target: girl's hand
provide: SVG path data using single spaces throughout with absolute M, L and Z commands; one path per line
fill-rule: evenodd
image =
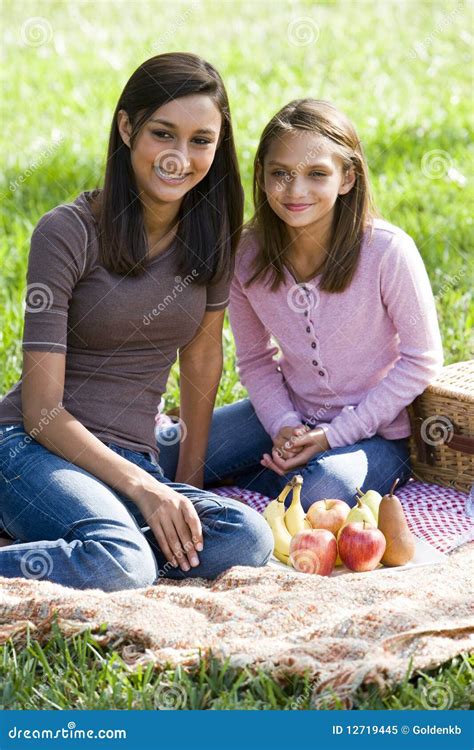
M 199 565 L 199 560 L 197 552 L 203 549 L 202 527 L 199 517 L 191 501 L 168 486 L 159 482 L 147 474 L 141 486 L 135 493 L 134 500 L 154 535 L 164 556 L 175 567 L 179 565 L 184 572 L 189 571 L 190 566 L 195 567 Z
M 295 437 L 303 435 L 309 428 L 302 424 L 295 427 L 282 427 L 279 432 L 274 438 L 273 443 L 274 448 L 278 451 L 280 456 L 284 458 L 288 458 L 295 455 L 300 452 L 302 448 L 297 446 L 294 441 Z
M 265 453 L 260 463 L 267 468 L 282 476 L 295 468 L 306 465 L 311 458 L 318 453 L 331 449 L 324 432 L 321 428 L 315 428 L 293 438 L 291 446 L 284 444 L 283 449 L 289 451 L 290 447 L 294 447 L 300 451 L 295 455 L 290 455 L 287 459 L 281 456 L 278 449 L 273 448 L 271 456 Z

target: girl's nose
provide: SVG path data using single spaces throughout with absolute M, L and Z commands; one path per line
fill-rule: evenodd
M 181 171 L 183 172 L 187 171 L 190 166 L 190 159 L 188 149 L 184 144 L 181 148 L 179 145 L 177 150 L 179 165 L 180 169 L 176 169 L 177 172 Z
M 190 163 L 189 158 L 187 153 L 177 149 L 165 149 L 159 153 L 155 159 L 155 168 L 158 167 L 169 173 L 173 173 L 177 175 L 181 175 L 189 170 Z
M 286 192 L 288 196 L 295 197 L 302 197 L 306 194 L 300 177 L 297 175 L 291 177 L 287 184 Z

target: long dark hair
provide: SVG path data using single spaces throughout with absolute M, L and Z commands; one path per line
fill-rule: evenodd
M 330 255 L 324 266 L 319 289 L 330 292 L 341 292 L 349 285 L 357 266 L 363 234 L 376 213 L 370 191 L 368 169 L 362 147 L 354 127 L 348 118 L 329 102 L 307 98 L 290 102 L 273 117 L 263 131 L 254 161 L 253 195 L 255 212 L 247 227 L 256 233 L 260 249 L 255 259 L 254 272 L 246 286 L 268 275 L 272 291 L 277 289 L 284 279 L 285 260 L 290 243 L 285 224 L 272 209 L 268 203 L 259 172 L 263 170 L 265 157 L 274 138 L 282 137 L 286 133 L 309 131 L 319 134 L 330 140 L 343 162 L 343 171 L 353 167 L 356 175 L 355 184 L 347 194 L 338 196 L 335 206 Z
M 144 125 L 159 107 L 174 99 L 199 94 L 209 96 L 221 112 L 222 126 L 218 145 L 212 165 L 205 177 L 185 195 L 180 208 L 176 240 L 180 245 L 180 272 L 184 275 L 191 273 L 202 284 L 229 276 L 232 268 L 232 259 L 239 240 L 243 217 L 243 194 L 233 136 L 228 98 L 222 79 L 213 66 L 197 55 L 185 53 L 166 53 L 149 59 L 139 66 L 128 81 L 118 101 L 113 117 L 109 141 L 103 190 L 92 193 L 92 203 L 99 230 L 100 260 L 105 267 L 118 274 L 139 275 L 146 267 L 148 250 L 142 209 L 131 163 L 130 150 Z M 120 110 L 126 110 L 132 129 L 129 149 L 123 142 L 118 127 L 117 118 Z

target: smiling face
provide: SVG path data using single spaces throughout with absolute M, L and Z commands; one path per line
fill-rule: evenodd
M 155 203 L 180 204 L 185 194 L 203 179 L 211 167 L 217 147 L 223 118 L 218 108 L 211 98 L 205 95 L 193 95 L 173 100 L 158 108 L 145 124 L 135 140 L 131 149 L 131 162 L 137 186 L 142 198 L 147 202 Z M 131 127 L 126 112 L 121 110 L 118 116 L 118 125 L 121 137 L 126 145 L 130 146 Z
M 355 175 L 352 169 L 344 171 L 342 158 L 337 152 L 337 145 L 328 139 L 309 131 L 299 130 L 273 139 L 266 155 L 259 175 L 270 207 L 289 227 L 296 228 L 308 227 L 312 225 L 324 234 L 332 225 L 335 205 L 339 195 L 349 192 L 355 181 Z

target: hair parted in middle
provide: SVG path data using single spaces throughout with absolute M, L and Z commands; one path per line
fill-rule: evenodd
M 319 290 L 331 292 L 341 292 L 349 285 L 357 266 L 363 234 L 377 214 L 371 194 L 367 164 L 360 141 L 353 125 L 346 115 L 329 102 L 307 98 L 292 101 L 275 114 L 264 129 L 255 155 L 253 185 L 254 215 L 245 228 L 256 235 L 259 245 L 259 251 L 256 257 L 251 278 L 247 281 L 246 287 L 260 279 L 270 283 L 272 291 L 277 289 L 284 279 L 285 260 L 290 241 L 284 220 L 278 217 L 269 204 L 264 189 L 262 175 L 266 156 L 273 140 L 288 134 L 310 132 L 323 137 L 325 142 L 342 160 L 343 172 L 353 168 L 356 176 L 355 184 L 349 192 L 338 196 L 335 205 L 330 255 L 324 266 Z
M 103 189 L 93 191 L 92 198 L 93 209 L 99 228 L 100 261 L 109 269 L 119 274 L 140 275 L 146 267 L 147 245 L 142 209 L 131 163 L 130 150 L 145 124 L 159 107 L 175 99 L 200 94 L 210 97 L 222 115 L 221 131 L 213 162 L 206 176 L 184 196 L 179 212 L 176 238 L 180 246 L 180 274 L 194 273 L 197 283 L 206 284 L 230 276 L 243 222 L 243 193 L 234 141 L 228 97 L 221 77 L 213 66 L 197 55 L 186 53 L 165 53 L 148 59 L 137 68 L 126 84 L 120 96 L 113 116 L 109 140 L 105 177 Z M 122 140 L 118 126 L 118 112 L 125 109 L 132 128 L 129 148 Z

